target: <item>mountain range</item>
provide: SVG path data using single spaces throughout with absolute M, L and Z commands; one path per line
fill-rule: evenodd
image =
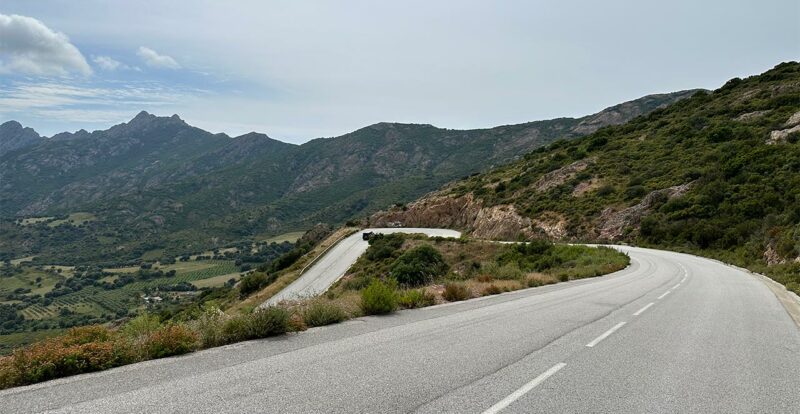
M 147 251 L 165 250 L 165 254 L 199 251 L 235 240 L 309 227 L 318 222 L 338 223 L 397 204 L 408 202 L 449 182 L 515 160 L 530 151 L 559 139 L 571 139 L 595 132 L 602 127 L 620 124 L 696 94 L 697 90 L 647 96 L 580 118 L 565 118 L 472 130 L 454 130 L 419 124 L 378 123 L 338 137 L 314 139 L 301 145 L 288 144 L 255 132 L 233 138 L 193 127 L 175 115 L 163 118 L 143 111 L 131 120 L 105 130 L 66 132 L 46 138 L 12 120 L 0 125 L 0 248 L 9 258 L 37 254 L 57 260 L 108 260 L 113 257 L 133 258 Z M 82 211 L 96 218 L 79 226 L 19 225 L 20 218 L 66 215 Z

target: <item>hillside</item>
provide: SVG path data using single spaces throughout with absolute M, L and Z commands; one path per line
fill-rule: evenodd
M 765 272 L 800 293 L 800 87 L 800 63 L 782 63 L 764 74 L 743 79 L 732 79 L 715 92 L 699 92 L 688 99 L 617 126 L 606 127 L 578 140 L 562 140 L 524 155 L 523 159 L 450 185 L 411 204 L 371 216 L 373 226 L 398 221 L 408 226 L 449 227 L 468 231 L 475 237 L 504 239 L 545 237 L 559 240 L 623 242 L 695 252 L 744 265 Z
M 356 215 L 369 213 L 393 204 L 407 202 L 451 180 L 497 166 L 556 139 L 578 137 L 605 125 L 616 124 L 689 96 L 692 90 L 670 94 L 653 95 L 612 107 L 584 118 L 566 118 L 477 130 L 447 130 L 428 125 L 379 123 L 336 138 L 316 139 L 302 145 L 287 144 L 255 132 L 234 138 L 193 128 L 177 116 L 159 117 L 143 112 L 130 121 L 106 130 L 58 134 L 49 139 L 41 139 L 35 132 L 16 123 L 6 123 L 12 127 L 0 129 L 0 144 L 9 149 L 0 159 L 0 249 L 8 259 L 36 254 L 51 263 L 136 260 L 147 252 L 163 252 L 165 257 L 212 248 L 234 241 L 304 228 L 318 222 L 340 223 Z M 76 226 L 47 225 L 77 212 L 93 219 Z M 40 221 L 18 221 L 29 217 L 41 217 Z M 20 130 L 31 137 L 21 139 Z

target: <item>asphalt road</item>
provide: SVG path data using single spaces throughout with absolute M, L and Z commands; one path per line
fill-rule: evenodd
M 610 275 L 378 317 L 366 317 L 341 324 L 276 338 L 250 342 L 0 392 L 0 411 L 6 414 L 47 411 L 114 413 L 147 412 L 235 413 L 250 412 L 335 412 L 582 413 L 800 413 L 800 331 L 764 283 L 753 276 L 715 262 L 686 255 L 643 249 L 621 248 L 632 255 L 632 267 Z
M 295 281 L 262 304 L 263 307 L 277 304 L 282 301 L 315 296 L 325 292 L 334 283 L 339 280 L 356 261 L 368 248 L 368 242 L 362 239 L 363 232 L 369 232 L 385 234 L 398 233 L 412 234 L 416 233 L 430 236 L 451 237 L 458 238 L 462 234 L 456 230 L 421 228 L 375 228 L 363 230 L 352 235 L 339 242 L 318 261 L 309 268 Z

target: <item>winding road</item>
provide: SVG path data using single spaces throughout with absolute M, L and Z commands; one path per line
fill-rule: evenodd
M 766 284 L 755 276 L 716 262 L 684 254 L 619 246 L 632 257 L 631 267 L 613 274 L 378 317 L 364 317 L 341 324 L 274 338 L 241 343 L 174 358 L 146 362 L 98 373 L 67 378 L 0 392 L 0 409 L 4 414 L 38 412 L 155 413 L 331 412 L 584 413 L 798 413 L 800 409 L 800 331 Z
M 461 236 L 460 232 L 454 230 L 426 228 L 372 228 L 357 232 L 345 238 L 336 244 L 308 269 L 295 281 L 262 304 L 261 307 L 276 305 L 282 301 L 311 297 L 325 292 L 334 283 L 344 276 L 346 272 L 367 249 L 369 245 L 367 241 L 363 239 L 362 234 L 368 232 L 382 234 L 400 233 L 409 234 L 422 234 L 432 237 L 437 237 L 457 238 Z

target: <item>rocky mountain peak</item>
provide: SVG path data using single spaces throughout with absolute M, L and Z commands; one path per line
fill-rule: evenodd
M 0 125 L 0 156 L 1 156 L 8 152 L 33 145 L 38 144 L 43 139 L 36 131 L 29 127 L 25 127 L 17 121 L 11 120 Z

